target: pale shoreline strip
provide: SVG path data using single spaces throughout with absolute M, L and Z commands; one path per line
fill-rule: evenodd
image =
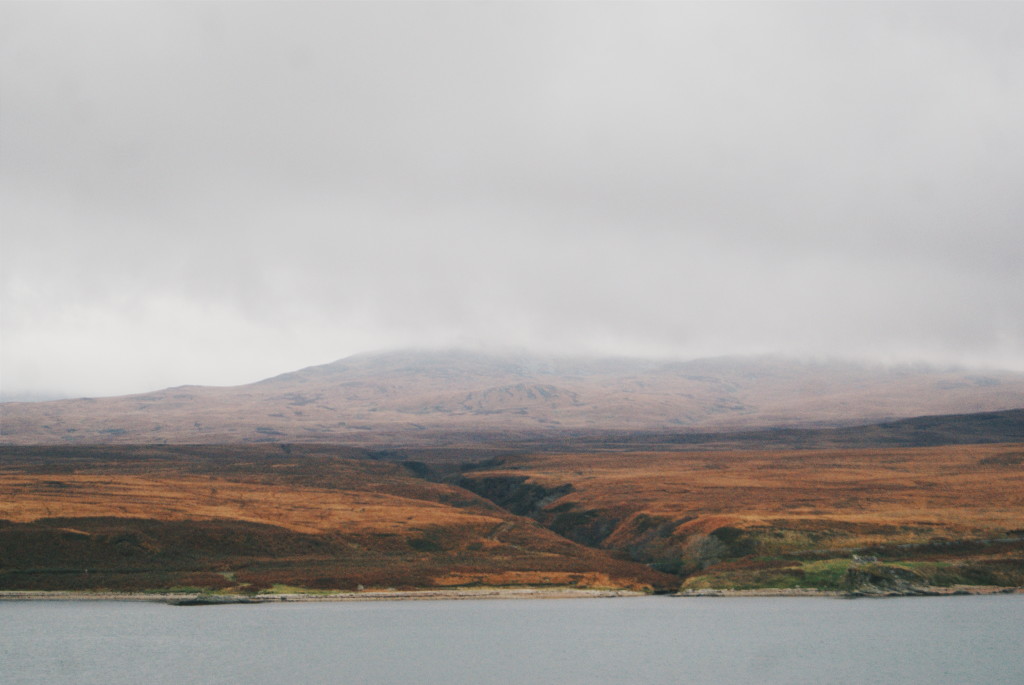
M 391 590 L 325 593 L 272 593 L 248 595 L 146 592 L 18 591 L 0 591 L 0 601 L 112 601 L 205 604 L 213 605 L 297 602 L 394 601 L 488 599 L 564 599 L 587 598 L 640 597 L 652 596 L 648 593 L 627 590 L 567 588 L 457 588 L 459 589 Z M 741 590 L 725 589 L 686 590 L 662 597 L 681 598 L 774 597 L 779 598 L 806 597 L 833 598 L 870 597 L 1024 594 L 1024 588 L 1015 587 L 974 586 L 959 585 L 948 587 L 930 587 L 907 593 L 853 593 L 802 588 Z
M 550 599 L 632 597 L 648 597 L 648 593 L 636 591 L 570 588 L 462 588 L 458 589 L 391 590 L 325 593 L 271 593 L 246 595 L 188 593 L 128 592 L 24 591 L 0 591 L 0 601 L 20 601 L 29 600 L 52 601 L 114 601 L 157 602 L 170 603 L 186 600 L 200 599 L 212 604 L 294 602 L 313 602 L 475 599 Z

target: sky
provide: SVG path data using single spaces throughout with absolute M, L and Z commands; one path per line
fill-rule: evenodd
M 401 348 L 524 349 L 543 353 L 681 358 L 763 353 L 1024 369 L 1024 3 L 318 2 L 5 2 L 0 5 L 0 389 L 3 399 L 116 395 L 185 384 L 234 385 L 367 351 Z

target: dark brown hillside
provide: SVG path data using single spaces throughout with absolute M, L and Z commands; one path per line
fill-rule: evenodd
M 998 443 L 1024 441 L 1024 408 L 1004 411 L 918 417 L 885 423 L 846 427 L 809 429 L 780 427 L 776 428 L 713 432 L 665 431 L 607 431 L 579 432 L 560 436 L 552 435 L 517 442 L 520 449 L 529 451 L 604 450 L 614 449 L 628 451 L 645 450 L 716 449 L 802 449 L 939 446 L 946 445 Z

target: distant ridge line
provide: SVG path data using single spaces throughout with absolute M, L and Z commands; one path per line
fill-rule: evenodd
M 213 444 L 295 442 L 368 446 L 452 446 L 500 441 L 536 443 L 607 439 L 627 444 L 652 444 L 653 439 L 676 445 L 722 442 L 724 435 L 749 443 L 755 436 L 769 444 L 868 439 L 840 433 L 861 426 L 896 422 L 914 417 L 970 415 L 1024 406 L 1024 373 L 796 360 L 780 357 L 724 357 L 685 361 L 551 357 L 452 352 L 363 354 L 291 372 L 246 385 L 229 387 L 183 386 L 128 396 L 0 405 L 0 444 Z M 955 429 L 921 425 L 909 437 L 910 425 L 892 425 L 885 429 L 890 444 L 933 444 L 953 438 L 940 435 Z M 964 423 L 961 429 L 982 437 L 995 430 Z M 833 432 L 803 435 L 800 430 Z

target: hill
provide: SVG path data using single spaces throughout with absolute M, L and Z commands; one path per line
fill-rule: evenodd
M 806 587 L 857 593 L 951 592 L 957 585 L 1024 586 L 1024 443 L 873 449 L 606 451 L 520 454 L 458 464 L 397 463 L 374 460 L 363 450 L 323 445 L 119 446 L 6 446 L 0 468 L 0 590 L 222 590 L 245 593 L 290 588 L 321 590 L 487 586 L 562 586 L 664 590 L 713 588 Z
M 340 590 L 466 586 L 553 586 L 639 588 L 672 587 L 671 578 L 636 562 L 614 559 L 607 552 L 577 544 L 457 486 L 426 481 L 400 465 L 360 459 L 358 450 L 322 446 L 294 447 L 242 445 L 208 446 L 7 447 L 0 468 L 0 590 L 85 590 L 220 589 L 250 593 L 275 587 Z
M 721 588 L 806 587 L 867 593 L 901 593 L 931 586 L 963 584 L 1023 586 L 1024 574 L 1024 443 L 876 449 L 608 452 L 530 454 L 492 460 L 464 471 L 457 479 L 459 486 L 488 498 L 513 513 L 531 517 L 569 539 L 681 576 L 684 589 Z
M 686 362 L 627 359 L 581 359 L 457 352 L 396 352 L 359 355 L 236 387 L 183 386 L 133 396 L 3 404 L 0 444 L 81 444 L 311 442 L 374 446 L 451 446 L 607 436 L 610 432 L 686 436 L 704 432 L 746 431 L 770 428 L 804 429 L 849 427 L 926 415 L 986 412 L 1024 407 L 1024 373 L 913 366 L 889 367 L 839 362 L 803 361 L 773 357 L 704 359 Z

